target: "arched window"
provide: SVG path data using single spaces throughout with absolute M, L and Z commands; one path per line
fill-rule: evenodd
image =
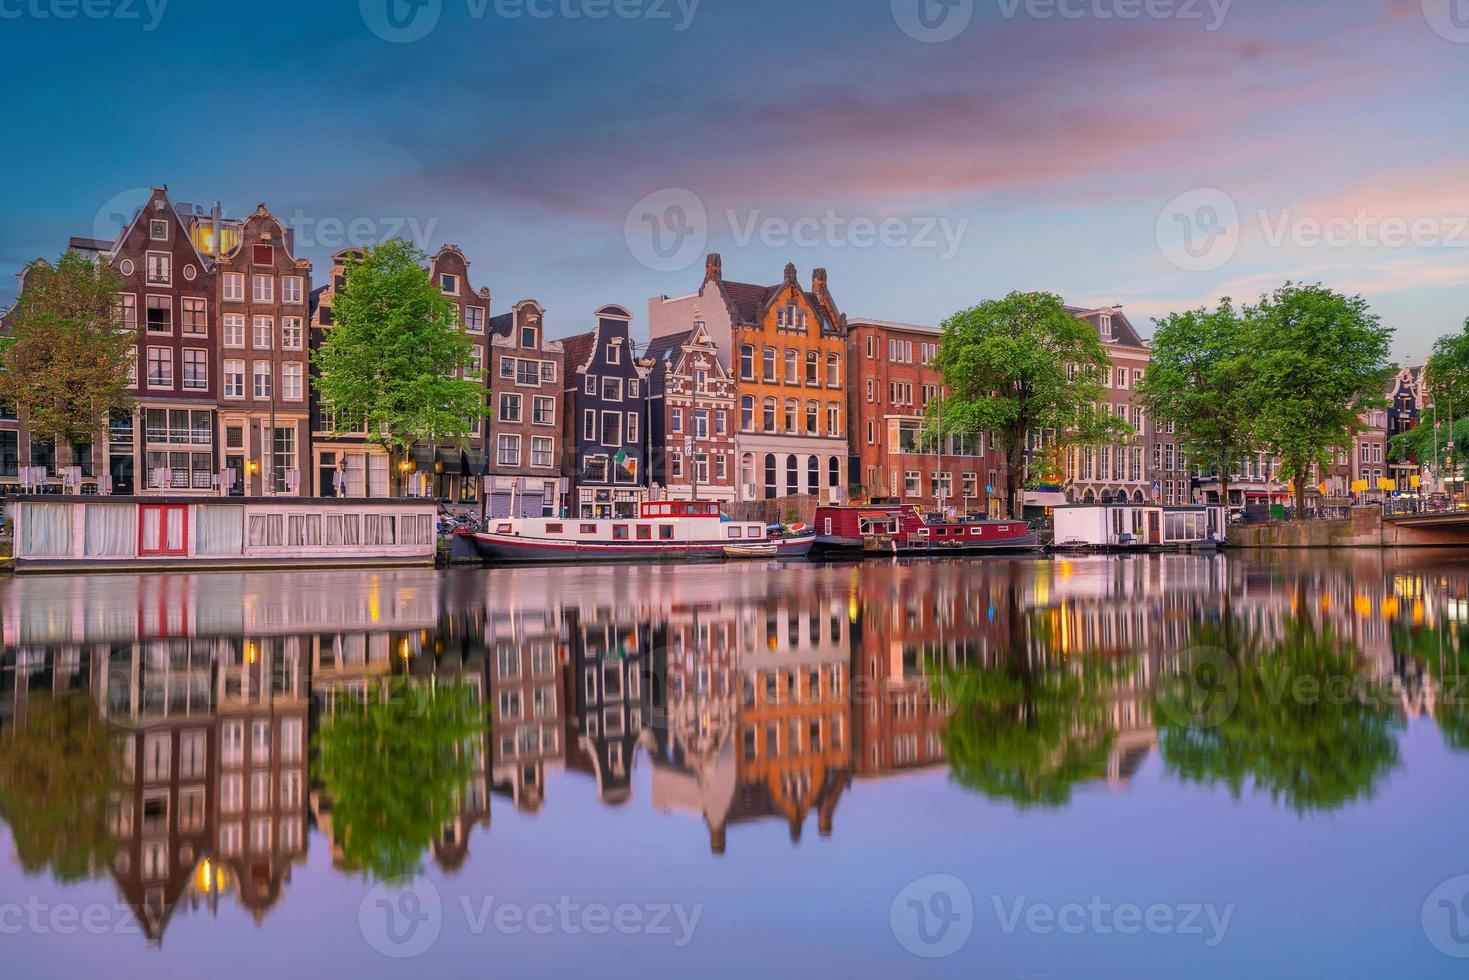
M 777 380 L 776 354 L 775 348 L 765 347 L 762 355 L 763 365 L 763 379 L 768 382 L 773 382 Z
M 827 406 L 827 432 L 828 436 L 839 437 L 841 434 L 841 416 L 839 403 L 833 402 L 829 402 Z
M 784 354 L 785 372 L 785 382 L 788 384 L 799 384 L 799 356 L 797 351 L 793 349 L 787 349 Z
M 741 431 L 746 432 L 752 432 L 754 429 L 754 400 L 753 396 L 746 395 L 741 398 L 741 408 L 740 423 Z
M 776 399 L 772 397 L 766 397 L 763 401 L 763 431 L 768 432 L 772 432 L 776 431 Z
M 793 399 L 786 399 L 784 406 L 784 427 L 783 431 L 788 434 L 797 434 L 799 430 L 797 417 L 798 411 L 798 402 Z
M 741 466 L 741 482 L 745 488 L 753 488 L 757 481 L 757 477 L 755 467 L 755 456 L 751 453 L 746 453 L 742 455 Z
M 751 345 L 742 345 L 740 356 L 740 375 L 743 380 L 755 380 L 755 375 L 754 359 L 755 357 L 755 348 Z
M 772 499 L 778 496 L 778 486 L 777 463 L 775 454 L 766 454 L 764 464 L 765 499 Z
M 819 375 L 819 356 L 817 352 L 813 350 L 806 353 L 806 384 L 810 386 L 817 386 L 820 384 Z
M 831 388 L 836 388 L 840 387 L 840 361 L 839 356 L 835 353 L 829 353 L 827 356 L 827 386 Z
M 787 456 L 786 463 L 786 493 L 789 497 L 799 493 L 799 466 L 797 457 L 793 454 Z
M 841 485 L 840 458 L 836 456 L 831 456 L 828 461 L 828 486 L 833 489 L 837 488 Z
M 806 493 L 818 496 L 821 485 L 820 474 L 820 461 L 816 455 L 808 456 L 807 465 Z
M 806 403 L 806 433 L 813 436 L 818 434 L 819 418 L 819 404 L 813 400 Z

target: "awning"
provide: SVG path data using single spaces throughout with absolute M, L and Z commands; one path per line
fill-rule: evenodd
M 436 473 L 435 464 L 441 462 L 444 476 L 464 476 L 461 455 L 467 456 L 470 468 L 469 476 L 479 476 L 485 472 L 485 457 L 483 453 L 473 450 L 462 451 L 453 447 L 414 446 L 410 455 L 417 467 L 418 472 L 432 475 Z

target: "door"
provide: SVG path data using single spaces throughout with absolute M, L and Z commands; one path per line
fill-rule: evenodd
M 188 556 L 188 540 L 187 521 L 188 505 L 156 505 L 147 504 L 139 506 L 139 556 Z
M 1154 545 L 1161 544 L 1160 514 L 1155 511 L 1148 512 L 1148 525 L 1149 543 Z
M 242 497 L 245 493 L 245 463 L 243 455 L 227 455 L 226 460 L 226 469 L 233 477 L 228 493 L 229 496 Z

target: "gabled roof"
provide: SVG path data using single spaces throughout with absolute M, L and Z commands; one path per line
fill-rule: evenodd
M 1095 309 L 1067 306 L 1064 308 L 1073 315 L 1092 324 L 1101 337 L 1101 323 L 1104 315 L 1110 315 L 1112 331 L 1112 338 L 1103 342 L 1112 344 L 1146 350 L 1148 346 L 1144 340 L 1119 306 L 1105 307 Z
M 509 312 L 491 317 L 488 321 L 488 334 L 506 337 L 511 336 L 514 326 L 514 312 Z
M 562 339 L 565 356 L 566 375 L 569 377 L 574 371 L 583 370 L 588 366 L 596 345 L 598 335 L 598 331 L 594 329 L 585 333 Z
M 679 333 L 661 336 L 653 339 L 647 348 L 645 356 L 653 361 L 672 361 L 684 345 L 693 336 L 694 330 L 688 330 Z

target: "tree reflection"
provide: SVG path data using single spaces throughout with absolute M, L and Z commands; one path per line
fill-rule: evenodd
M 458 815 L 458 799 L 472 773 L 486 727 L 486 713 L 472 686 L 396 677 L 372 686 L 364 697 L 338 695 L 324 711 L 316 741 L 318 752 L 315 774 L 330 802 L 331 831 L 344 868 L 384 879 L 408 876 L 419 870 L 421 857 L 447 822 Z
M 1393 647 L 1399 658 L 1405 661 L 1404 668 L 1421 670 L 1431 679 L 1433 717 L 1447 744 L 1456 751 L 1469 751 L 1469 648 L 1456 623 L 1442 623 L 1430 629 L 1400 627 L 1394 630 Z
M 118 756 L 106 724 L 86 692 L 72 692 L 59 695 L 38 694 L 28 698 L 23 715 L 0 745 L 0 809 L 10 826 L 18 859 L 27 873 L 36 874 L 48 870 L 60 881 L 81 880 L 103 872 L 116 847 L 107 825 L 108 806 L 115 783 Z
M 1380 781 L 1399 764 L 1397 734 L 1403 721 L 1388 687 L 1359 671 L 1355 650 L 1328 625 L 1297 618 L 1284 624 L 1284 636 L 1268 645 L 1213 629 L 1198 631 L 1197 644 L 1222 646 L 1234 662 L 1238 687 L 1233 710 L 1212 726 L 1193 725 L 1161 692 L 1157 712 L 1160 751 L 1167 770 L 1185 782 L 1226 785 L 1237 799 L 1247 783 L 1300 813 L 1332 810 L 1373 794 Z

